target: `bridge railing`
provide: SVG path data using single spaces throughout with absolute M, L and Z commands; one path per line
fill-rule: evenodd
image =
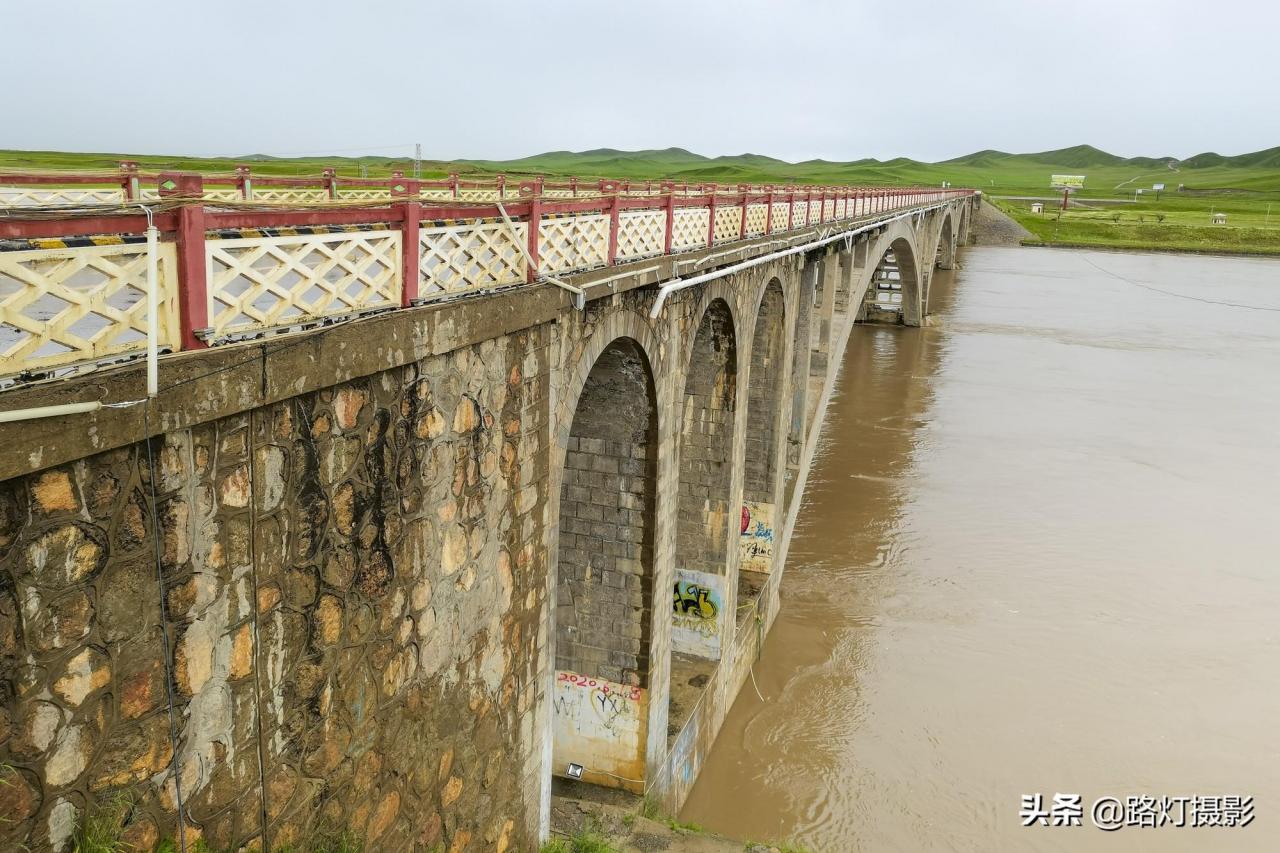
M 495 202 L 539 196 L 545 199 L 597 198 L 613 196 L 646 197 L 670 193 L 683 197 L 701 197 L 725 193 L 761 193 L 778 190 L 841 192 L 847 187 L 778 187 L 737 184 L 732 186 L 665 180 L 570 179 L 555 181 L 539 177 L 514 181 L 504 175 L 466 180 L 454 174 L 442 179 L 410 179 L 400 170 L 385 178 L 339 177 L 335 169 L 326 169 L 318 176 L 254 175 L 249 165 L 239 165 L 234 173 L 201 175 L 201 198 L 213 202 L 252 202 L 256 204 L 311 205 L 385 201 L 406 196 L 405 188 L 412 185 L 416 196 L 423 201 Z M 95 205 L 119 206 L 154 201 L 175 193 L 164 186 L 176 173 L 143 173 L 132 161 L 124 161 L 117 172 L 46 173 L 0 172 L 0 210 Z
M 407 178 L 388 188 L 392 200 L 347 199 L 348 204 L 286 209 L 263 206 L 204 204 L 205 190 L 199 176 L 183 175 L 162 181 L 148 213 L 92 210 L 0 213 L 0 381 L 8 386 L 141 355 L 146 350 L 146 294 L 155 286 L 159 307 L 156 338 L 161 351 L 199 349 L 250 337 L 284 333 L 358 316 L 535 282 L 542 276 L 566 274 L 829 223 L 846 222 L 967 195 L 969 190 L 918 188 L 818 188 L 725 192 L 716 189 L 693 196 L 665 181 L 662 194 L 637 195 L 618 183 L 595 187 L 590 195 L 549 198 L 543 183 L 523 182 L 514 200 L 424 202 L 423 191 L 482 192 L 480 187 L 425 185 Z M 149 279 L 145 232 L 150 218 L 160 233 L 155 279 Z M 316 187 L 266 187 L 270 189 L 316 192 Z

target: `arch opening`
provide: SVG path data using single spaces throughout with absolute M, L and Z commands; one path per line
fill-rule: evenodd
M 774 278 L 765 289 L 757 313 L 752 341 L 743 479 L 743 504 L 740 524 L 738 596 L 738 620 L 740 624 L 749 614 L 751 608 L 740 606 L 755 599 L 772 568 L 776 507 L 778 467 L 778 445 L 783 404 L 785 340 L 785 299 L 780 283 Z
M 934 266 L 943 269 L 953 269 L 956 246 L 951 216 L 949 212 L 944 215 L 941 228 L 936 252 L 933 260 Z
M 731 311 L 726 301 L 717 298 L 708 305 L 699 322 L 687 363 L 679 429 L 679 479 L 673 588 L 668 725 L 668 750 L 674 748 L 675 740 L 692 714 L 722 655 L 728 632 L 731 607 L 726 606 L 730 549 L 734 543 L 737 505 L 732 492 L 733 453 L 738 387 L 737 341 Z
M 876 322 L 902 324 L 913 326 L 921 325 L 921 307 L 920 278 L 912 245 L 905 238 L 899 237 L 885 250 L 873 274 L 861 307 L 859 319 L 864 322 Z
M 561 489 L 557 570 L 552 773 L 565 776 L 570 763 L 581 766 L 583 781 L 643 792 L 649 683 L 658 438 L 656 395 L 650 364 L 640 344 L 624 336 L 611 342 L 592 366 L 579 397 L 568 436 Z

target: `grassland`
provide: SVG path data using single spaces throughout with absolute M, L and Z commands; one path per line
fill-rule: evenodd
M 443 177 L 454 171 L 466 178 L 496 174 L 596 177 L 786 184 L 908 184 L 968 186 L 982 190 L 1035 235 L 1034 241 L 1051 244 L 1280 254 L 1280 147 L 1229 157 L 1208 153 L 1178 161 L 1171 157 L 1122 158 L 1086 145 L 1025 155 L 985 150 L 936 164 L 904 159 L 839 162 L 816 160 L 794 163 L 754 154 L 708 158 L 679 148 L 627 152 L 612 149 L 550 152 L 516 160 L 423 161 L 423 177 Z M 336 167 L 340 176 L 386 176 L 394 169 L 411 169 L 408 158 L 370 157 L 315 157 L 281 158 L 253 155 L 232 158 L 0 151 L 0 170 L 114 170 L 121 159 L 136 159 L 146 171 L 172 169 L 228 173 L 238 163 L 250 163 L 257 175 L 317 175 L 325 167 Z M 1086 174 L 1086 188 L 1073 198 L 1081 204 L 1059 217 L 1052 209 L 1051 173 Z M 1037 216 L 1030 213 L 1030 197 L 1046 198 L 1046 214 Z M 1212 213 L 1226 212 L 1227 226 L 1210 225 Z M 1156 200 L 1150 186 L 1163 182 L 1168 189 Z

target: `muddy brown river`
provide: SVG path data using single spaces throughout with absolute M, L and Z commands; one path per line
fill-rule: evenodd
M 754 670 L 763 703 L 747 682 L 680 817 L 742 840 L 792 840 L 814 851 L 1165 850 L 1280 850 L 1280 261 L 975 246 L 963 252 L 961 271 L 937 274 L 932 328 L 854 328 L 809 480 L 781 591 L 782 610 Z M 1190 827 L 1189 809 L 1203 821 L 1245 804 L 1214 797 L 1253 797 L 1249 826 Z M 1113 796 L 1127 811 L 1101 823 L 1121 826 L 1104 832 L 1092 819 L 1095 802 Z M 1052 817 L 1042 820 L 1022 796 L 1038 794 Z M 1162 827 L 1141 826 L 1146 812 L 1165 815 Z M 1080 825 L 1072 825 L 1072 794 L 1081 799 Z

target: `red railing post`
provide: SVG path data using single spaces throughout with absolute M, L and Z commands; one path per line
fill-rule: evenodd
M 162 198 L 188 198 L 196 200 L 195 204 L 181 206 L 177 210 L 177 229 L 176 234 L 178 297 L 182 350 L 206 348 L 207 344 L 201 335 L 208 327 L 209 319 L 205 241 L 205 209 L 199 201 L 204 191 L 201 176 L 176 173 L 163 173 L 158 176 L 158 190 Z
M 121 161 L 119 165 L 121 172 L 121 188 L 126 201 L 136 201 L 140 196 L 138 165 L 137 161 Z
M 795 219 L 794 215 L 795 195 L 794 189 L 788 193 L 788 213 L 786 226 L 786 230 L 791 230 L 793 227 Z
M 578 178 L 575 176 L 571 176 L 569 179 L 570 184 L 571 194 L 575 198 L 578 194 Z
M 714 183 L 710 186 L 709 207 L 709 224 L 706 245 L 709 247 L 714 245 L 716 218 L 716 188 Z
M 676 197 L 673 186 L 667 193 L 666 202 L 666 219 L 664 241 L 664 254 L 669 256 L 672 252 L 674 220 L 676 209 L 675 203 Z
M 451 173 L 448 178 L 448 182 L 451 189 L 451 194 L 454 199 L 459 198 L 459 179 L 457 173 Z
M 530 263 L 527 273 L 527 282 L 535 282 L 538 277 L 540 229 L 542 202 L 540 192 L 534 192 L 530 198 L 529 205 L 527 236 L 527 247 Z M 530 188 L 534 188 L 541 189 L 538 184 L 533 184 Z M 524 190 L 522 185 L 522 195 Z
M 251 166 L 241 164 L 235 166 L 236 182 L 237 189 L 240 193 L 243 200 L 252 200 L 253 194 L 252 185 Z
M 322 176 L 327 188 L 328 195 L 330 199 L 336 199 L 338 194 L 337 185 L 336 169 L 332 168 L 325 168 L 322 173 Z
M 402 243 L 402 306 L 408 307 L 419 297 L 420 269 L 420 235 L 421 205 L 416 199 L 419 189 L 417 181 L 410 181 L 413 200 L 396 202 L 402 213 L 401 225 Z
M 749 196 L 750 186 L 747 184 L 739 184 L 738 190 L 741 195 L 741 208 L 740 223 L 739 240 L 745 239 L 747 226 L 747 217 L 749 202 Z
M 403 171 L 399 170 L 393 170 L 388 183 L 389 192 L 392 197 L 399 197 L 407 195 L 407 188 L 408 182 L 405 180 Z
M 505 175 L 498 175 L 496 179 L 496 188 L 499 200 L 505 199 L 505 184 L 506 180 Z
M 766 202 L 767 206 L 766 217 L 766 235 L 773 234 L 773 216 L 774 194 L 772 186 L 767 188 L 766 197 Z
M 621 195 L 615 191 L 610 204 L 609 217 L 609 230 L 607 256 L 606 262 L 608 266 L 613 266 L 616 262 L 620 216 Z

